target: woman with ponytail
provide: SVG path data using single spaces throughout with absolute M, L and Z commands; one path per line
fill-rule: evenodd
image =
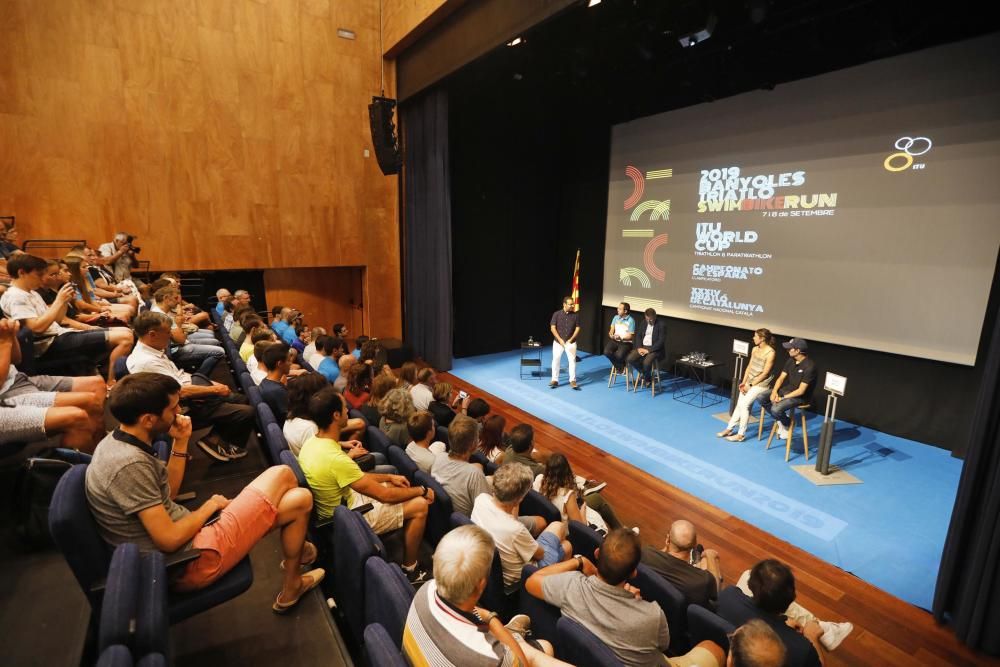
M 740 394 L 735 408 L 725 430 L 717 433 L 717 437 L 723 437 L 732 442 L 742 442 L 745 438 L 745 434 L 749 420 L 750 409 L 757 397 L 768 391 L 774 378 L 773 369 L 775 357 L 774 340 L 770 331 L 764 327 L 755 331 L 753 335 L 754 346 L 749 363 L 739 387 Z M 733 432 L 738 423 L 738 431 Z

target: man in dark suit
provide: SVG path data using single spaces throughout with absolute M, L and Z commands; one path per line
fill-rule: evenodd
M 665 344 L 665 325 L 657 320 L 656 311 L 649 307 L 645 312 L 645 318 L 639 329 L 635 338 L 635 348 L 628 356 L 626 360 L 637 372 L 641 372 L 644 379 L 649 380 L 654 360 L 662 360 L 664 356 Z

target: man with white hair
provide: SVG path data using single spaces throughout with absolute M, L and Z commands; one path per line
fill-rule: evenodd
M 672 522 L 663 550 L 647 545 L 643 547 L 642 562 L 680 590 L 689 604 L 695 604 L 710 610 L 715 610 L 722 578 L 719 554 L 713 549 L 699 549 L 695 527 L 690 521 L 679 520 Z
M 486 531 L 476 525 L 466 525 L 452 530 L 441 539 L 433 555 L 433 579 L 416 592 L 407 616 L 403 639 L 403 649 L 411 664 L 453 665 L 463 667 L 495 667 L 501 665 L 566 665 L 552 657 L 552 647 L 548 642 L 540 641 L 530 645 L 523 636 L 531 622 L 526 615 L 517 615 L 505 626 L 497 614 L 476 605 L 486 586 L 494 553 L 494 542 Z
M 557 521 L 550 523 L 535 540 L 526 525 L 519 520 L 519 505 L 532 487 L 533 477 L 531 470 L 525 465 L 517 463 L 507 463 L 498 468 L 493 477 L 493 496 L 483 492 L 475 500 L 471 516 L 472 522 L 482 527 L 493 537 L 500 555 L 505 586 L 508 592 L 515 590 L 520 582 L 523 567 L 530 562 L 541 568 L 570 559 L 572 555 L 572 547 L 566 539 L 567 527 L 565 522 Z
M 98 251 L 103 258 L 106 265 L 111 267 L 117 282 L 131 279 L 130 269 L 136 259 L 134 250 L 129 235 L 123 232 L 117 232 L 112 242 L 105 243 L 98 247 Z
M 228 289 L 224 288 L 217 289 L 216 295 L 218 302 L 215 309 L 220 316 L 225 312 L 225 304 L 232 299 L 232 295 Z

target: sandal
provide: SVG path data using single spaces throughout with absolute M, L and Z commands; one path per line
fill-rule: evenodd
M 272 606 L 272 610 L 276 613 L 283 614 L 292 608 L 301 600 L 304 595 L 317 586 L 324 579 L 325 571 L 321 568 L 317 568 L 304 574 L 303 579 L 308 578 L 308 583 L 305 583 L 294 600 L 287 602 L 282 602 L 280 592 Z
M 724 430 L 717 433 L 716 436 L 721 438 L 726 437 L 732 434 L 733 433 L 732 429 L 728 428 Z
M 302 553 L 300 560 L 300 566 L 308 566 L 313 564 L 318 558 L 318 549 L 310 541 L 304 541 Z M 285 560 L 283 559 L 280 564 L 280 569 L 285 571 Z
M 725 439 L 731 442 L 743 442 L 745 439 L 745 435 L 733 434 L 726 437 Z

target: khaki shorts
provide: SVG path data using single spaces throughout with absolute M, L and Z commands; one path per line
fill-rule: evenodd
M 667 664 L 673 667 L 720 667 L 716 657 L 709 651 L 702 647 L 696 647 L 684 655 L 665 659 Z
M 385 504 L 357 492 L 353 492 L 350 506 L 352 510 L 369 502 L 373 505 L 373 509 L 363 515 L 368 524 L 377 535 L 381 535 L 403 527 L 404 519 L 403 503 L 395 503 Z

